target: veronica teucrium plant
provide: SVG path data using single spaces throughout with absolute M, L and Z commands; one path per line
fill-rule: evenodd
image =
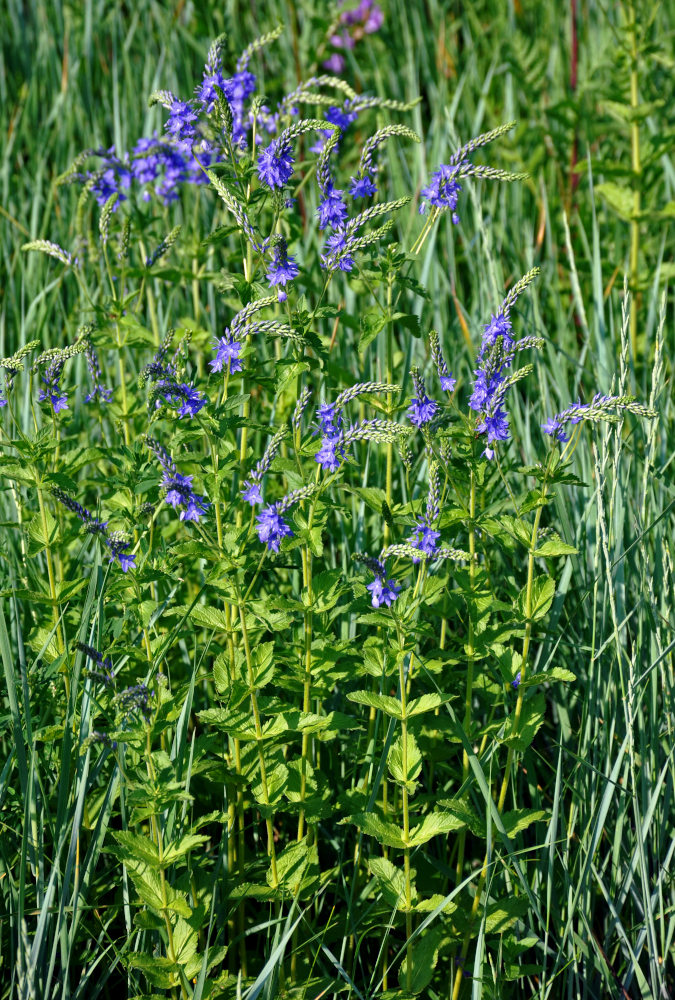
M 2 362 L 3 474 L 25 533 L 22 588 L 34 665 L 51 683 L 53 739 L 75 738 L 89 774 L 80 858 L 91 835 L 100 838 L 99 869 L 117 873 L 105 930 L 109 965 L 132 995 L 197 997 L 284 996 L 470 995 L 476 940 L 511 975 L 544 961 L 545 936 L 529 870 L 546 810 L 533 802 L 516 774 L 545 719 L 548 685 L 575 678 L 558 664 L 542 669 L 537 655 L 556 593 L 556 561 L 575 552 L 555 529 L 551 500 L 573 477 L 568 462 L 588 423 L 654 415 L 624 391 L 573 403 L 553 417 L 542 411 L 529 379 L 542 343 L 527 303 L 536 268 L 514 281 L 472 321 L 479 334 L 469 366 L 452 331 L 420 329 L 415 259 L 435 225 L 459 226 L 468 184 L 519 179 L 482 159 L 513 122 L 468 140 L 423 178 L 409 247 L 394 241 L 395 225 L 414 197 L 388 199 L 387 151 L 421 141 L 404 121 L 410 106 L 357 93 L 337 75 L 310 76 L 289 94 L 259 95 L 256 66 L 281 32 L 273 31 L 233 58 L 223 37 L 214 41 L 193 94 L 154 93 L 164 126 L 129 147 L 88 149 L 60 179 L 80 190 L 71 248 L 36 240 L 24 248 L 53 256 L 76 300 L 54 347 L 32 342 Z M 76 899 L 69 934 L 95 905 L 96 872 L 68 872 Z M 531 447 L 516 438 L 511 412 L 529 393 L 543 433 L 532 427 Z M 29 976 L 25 942 L 15 942 L 22 976 Z M 36 923 L 27 916 L 23 933 L 29 942 Z

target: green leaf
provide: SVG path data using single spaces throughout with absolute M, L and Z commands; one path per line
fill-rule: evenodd
M 525 688 L 531 687 L 547 681 L 551 681 L 572 682 L 576 680 L 576 675 L 566 668 L 554 667 L 529 676 L 522 682 L 522 687 Z
M 369 859 L 368 865 L 371 873 L 376 879 L 384 900 L 394 909 L 405 910 L 405 876 L 403 871 L 397 868 L 386 858 L 379 857 Z
M 29 548 L 29 555 L 33 556 L 37 554 L 48 546 L 53 546 L 56 540 L 58 531 L 57 523 L 49 510 L 45 509 L 46 534 L 45 532 L 41 516 L 37 513 L 31 520 L 28 526 L 28 530 L 31 540 Z
M 210 840 L 209 836 L 193 834 L 188 834 L 179 839 L 168 844 L 165 848 L 162 857 L 162 865 L 167 866 L 174 863 L 191 851 Z
M 434 710 L 446 702 L 450 700 L 452 696 L 439 693 L 432 693 L 423 695 L 410 701 L 407 705 L 406 716 L 409 718 L 426 712 Z
M 118 859 L 126 865 L 137 867 L 140 863 L 159 871 L 160 866 L 158 849 L 152 840 L 145 836 L 127 831 L 113 831 L 113 835 L 117 841 L 117 845 L 112 845 L 105 849 L 110 853 L 114 853 Z
M 398 720 L 402 720 L 401 706 L 400 702 L 396 699 L 392 697 L 366 691 L 351 692 L 347 694 L 347 698 L 354 703 L 376 708 L 382 711 L 387 715 Z
M 494 902 L 488 905 L 485 926 L 485 934 L 502 934 L 512 926 L 528 912 L 529 904 L 527 897 L 523 896 L 519 898 L 512 897 L 506 900 Z
M 421 822 L 411 832 L 409 840 L 410 846 L 419 846 L 427 842 L 437 835 L 443 835 L 464 828 L 465 824 L 462 819 L 450 812 L 433 812 L 426 815 Z
M 272 662 L 274 651 L 274 642 L 260 644 L 253 649 L 253 671 L 255 686 L 257 688 L 261 688 L 267 685 L 273 680 L 274 670 Z
M 517 604 L 518 610 L 524 620 L 536 621 L 544 617 L 549 610 L 552 603 L 555 591 L 555 581 L 550 576 L 537 576 L 532 583 L 530 605 L 530 615 L 527 614 L 527 586 L 519 593 Z
M 506 812 L 502 817 L 502 822 L 509 837 L 513 837 L 533 823 L 545 819 L 548 813 L 544 810 L 534 810 L 522 808 Z
M 387 323 L 387 316 L 379 309 L 377 310 L 369 310 L 362 314 L 360 320 L 360 336 L 358 344 L 358 352 L 362 353 L 377 336 Z
M 612 182 L 608 182 L 596 185 L 595 190 L 606 202 L 612 211 L 621 218 L 626 221 L 631 221 L 633 212 L 634 196 L 632 189 Z
M 319 871 L 318 855 L 316 843 L 309 846 L 307 836 L 302 841 L 293 843 L 287 847 L 276 857 L 276 868 L 279 887 L 294 895 L 302 888 L 305 891 L 311 890 L 319 881 Z M 271 865 L 267 872 L 266 879 L 269 886 L 274 887 L 274 878 Z
M 534 557 L 552 557 L 564 555 L 575 555 L 579 551 L 573 546 L 563 542 L 559 535 L 555 532 L 548 536 L 541 546 L 535 550 Z
M 395 781 L 406 786 L 410 792 L 414 793 L 417 784 L 416 780 L 422 769 L 422 757 L 418 746 L 413 734 L 408 732 L 405 746 L 406 750 L 406 760 L 404 768 L 404 745 L 402 736 L 398 737 L 392 745 L 389 752 L 387 761 L 389 770 Z
M 412 948 L 410 982 L 408 979 L 408 959 L 407 954 L 400 967 L 398 977 L 401 988 L 414 994 L 420 993 L 426 989 L 430 982 L 438 959 L 439 947 L 445 933 L 442 927 L 433 927 L 428 929 L 414 941 Z
M 357 813 L 341 822 L 349 822 L 359 826 L 366 835 L 374 838 L 382 845 L 397 848 L 404 848 L 406 845 L 403 839 L 402 831 L 395 824 L 387 822 L 372 813 Z
M 540 693 L 523 703 L 519 727 L 518 731 L 515 731 L 515 714 L 511 716 L 510 725 L 510 730 L 504 740 L 506 745 L 522 752 L 529 747 L 544 720 L 546 705 L 545 695 Z

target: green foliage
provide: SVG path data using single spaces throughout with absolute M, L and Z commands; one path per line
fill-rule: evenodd
M 320 70 L 337 30 L 332 11 L 273 1 L 264 14 L 281 26 L 261 37 L 249 8 L 207 4 L 172 7 L 9 5 L 1 15 L 0 120 L 3 126 L 0 325 L 2 392 L 0 646 L 4 682 L 0 784 L 0 995 L 166 996 L 183 998 L 449 995 L 540 996 L 666 995 L 675 988 L 671 966 L 672 694 L 672 520 L 671 299 L 661 309 L 658 289 L 671 279 L 672 127 L 668 103 L 670 11 L 641 5 L 586 6 L 573 26 L 556 6 L 388 2 L 381 31 L 359 35 L 343 75 L 318 77 L 296 96 L 301 111 L 278 126 L 297 126 L 295 208 L 261 184 L 251 153 L 207 165 L 204 186 L 183 186 L 175 204 L 141 198 L 136 183 L 98 204 L 91 191 L 102 160 L 85 146 L 128 148 L 163 125 L 174 98 L 192 95 L 210 42 L 231 73 L 245 48 L 270 108 Z M 316 265 L 327 234 L 316 232 L 315 119 L 345 99 L 366 102 L 329 161 L 338 186 L 347 189 L 367 138 L 390 129 L 376 156 L 379 194 L 367 210 L 353 271 L 327 274 Z M 483 325 L 534 262 L 544 271 L 513 309 L 514 330 L 546 340 L 536 367 L 511 359 L 510 436 L 489 462 L 468 401 Z M 479 131 L 500 140 L 474 157 L 497 177 L 531 176 L 510 187 L 463 177 L 457 225 L 406 203 L 464 140 Z M 545 449 L 538 425 L 572 400 L 615 391 L 634 394 L 661 418 L 574 429 L 572 445 Z M 344 425 L 387 421 L 352 443 L 337 474 L 316 466 L 315 408 L 362 381 L 390 385 L 344 403 Z M 308 487 L 285 515 L 293 533 L 274 555 L 258 544 L 254 511 L 240 500 L 241 485 L 281 430 L 280 445 L 261 478 L 266 504 Z M 147 366 L 172 327 L 171 364 L 209 400 L 194 418 L 179 418 L 153 382 Z M 178 519 L 146 441 L 151 434 L 211 506 L 198 523 Z M 284 303 L 269 291 L 260 240 L 283 236 L 302 267 Z M 408 542 L 437 488 L 438 527 L 456 557 L 413 564 Z M 243 372 L 211 373 L 212 343 L 251 305 L 241 332 Z M 393 545 L 386 571 L 402 588 L 392 606 L 372 607 L 369 570 L 351 556 L 376 555 Z M 443 405 L 435 423 L 416 430 L 407 418 L 413 365 Z M 124 573 L 97 531 L 82 523 L 72 504 L 80 504 L 127 542 L 136 566 Z M 227 147 L 237 123 L 220 87 L 208 125 L 210 139 Z M 38 399 L 50 363 L 65 359 L 66 412 Z M 439 391 L 428 333 L 433 327 L 458 383 L 452 394 Z M 94 345 L 112 400 L 90 402 L 86 345 Z M 615 281 L 626 260 L 633 299 L 621 318 Z M 575 78 L 568 73 L 573 37 L 580 42 Z

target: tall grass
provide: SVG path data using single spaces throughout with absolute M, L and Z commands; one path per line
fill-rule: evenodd
M 347 68 L 362 89 L 407 102 L 423 97 L 405 121 L 427 140 L 417 148 L 392 153 L 388 198 L 409 194 L 463 139 L 515 117 L 520 125 L 503 147 L 504 165 L 531 174 L 522 186 L 470 186 L 461 224 L 435 229 L 414 267 L 430 295 L 412 302 L 423 329 L 441 329 L 461 384 L 467 385 L 483 322 L 512 282 L 536 263 L 544 273 L 521 310 L 523 325 L 547 343 L 528 394 L 517 395 L 512 418 L 525 463 L 542 412 L 557 412 L 572 398 L 628 386 L 660 412 L 647 431 L 622 422 L 594 432 L 592 448 L 576 448 L 573 471 L 583 485 L 556 486 L 555 511 L 561 533 L 580 553 L 565 558 L 545 640 L 537 646 L 537 670 L 562 665 L 577 675 L 577 684 L 548 691 L 552 711 L 513 779 L 513 802 L 548 811 L 535 842 L 523 847 L 531 905 L 521 931 L 538 942 L 536 962 L 524 955 L 497 964 L 481 929 L 471 971 L 473 997 L 667 997 L 675 991 L 673 860 L 675 850 L 673 489 L 672 310 L 672 238 L 663 219 L 639 219 L 639 268 L 631 275 L 631 226 L 596 189 L 614 178 L 610 164 L 630 163 L 630 143 L 605 109 L 630 82 L 615 54 L 625 27 L 625 10 L 589 2 L 578 15 L 579 63 L 576 88 L 570 80 L 571 24 L 564 8 L 538 4 L 411 4 L 390 0 L 382 33 L 356 47 Z M 28 238 L 71 243 L 76 193 L 53 183 L 81 149 L 98 144 L 124 149 L 162 124 L 159 113 L 146 107 L 144 96 L 161 86 L 188 95 L 213 36 L 228 30 L 234 52 L 279 19 L 287 29 L 266 63 L 271 96 L 288 91 L 315 60 L 316 30 L 309 3 L 198 5 L 22 2 L 8 0 L 0 18 L 0 130 L 4 138 L 0 168 L 0 355 L 7 356 L 32 339 L 59 347 L 79 308 L 75 287 L 48 259 L 19 251 Z M 94 692 L 78 654 L 67 700 L 44 652 L 59 643 L 60 614 L 46 633 L 31 634 L 30 592 L 40 581 L 25 579 L 26 552 L 46 550 L 49 532 L 23 523 L 15 487 L 6 479 L 0 498 L 3 525 L 0 644 L 4 681 L 0 786 L 0 915 L 2 996 L 90 998 L 141 989 L 123 959 L 148 947 L 155 929 L 133 923 L 134 886 L 120 863 L 121 896 L 110 874 L 109 825 L 114 814 L 127 822 L 135 806 L 124 777 L 124 753 L 111 771 L 87 749 Z M 330 860 L 343 879 L 344 929 L 318 890 L 316 901 L 298 898 L 283 917 L 261 903 L 256 931 L 266 953 L 246 982 L 245 997 L 280 995 L 290 969 L 297 927 L 315 926 L 314 948 L 322 983 L 299 995 L 382 996 L 383 969 L 401 944 L 392 927 L 382 927 L 379 955 L 362 945 L 371 926 L 349 923 L 358 883 L 349 880 L 355 861 L 332 842 Z M 184 788 L 232 816 L 193 890 L 215 887 L 199 939 L 205 962 L 185 987 L 194 998 L 209 995 L 209 967 L 225 919 L 235 937 L 244 911 L 228 911 L 220 887 L 240 826 L 235 782 L 228 771 L 217 794 L 193 770 L 194 712 L 209 705 L 208 651 L 176 624 L 173 669 L 183 698 L 165 738 Z M 171 289 L 154 285 L 157 327 L 179 314 L 210 330 L 220 308 L 213 291 L 187 280 Z M 668 135 L 670 110 L 655 106 L 641 118 L 642 140 L 656 153 L 649 180 L 661 208 L 672 200 L 675 175 Z M 374 712 L 360 771 L 349 760 L 342 768 L 345 784 L 365 788 L 371 807 L 380 788 L 394 731 Z M 359 323 L 354 319 L 352 339 L 338 338 L 330 355 L 335 368 L 355 380 L 385 378 L 386 332 L 363 368 L 354 349 Z M 105 569 L 98 563 L 87 567 L 81 618 L 91 629 L 69 639 L 94 644 L 108 613 L 100 595 Z M 516 883 L 524 876 L 498 828 L 488 848 L 490 871 Z M 158 836 L 169 841 L 190 822 L 186 806 L 176 800 L 163 811 Z M 469 743 L 478 806 L 491 815 L 489 784 Z M 229 952 L 229 996 L 242 995 L 244 949 Z M 650 38 L 672 34 L 672 16 L 664 4 L 656 12 Z M 361 485 L 385 482 L 385 458 L 374 456 Z M 424 875 L 452 891 L 454 873 L 442 861 Z M 182 219 L 188 232 L 206 232 L 210 207 L 202 198 L 199 219 Z M 408 339 L 405 363 L 427 364 L 421 341 Z M 329 292 L 350 325 L 355 297 Z M 353 493 L 354 522 L 363 533 L 368 507 Z M 414 215 L 399 217 L 400 242 L 409 246 Z M 665 72 L 659 61 L 642 70 L 658 88 Z M 19 422 L 31 426 L 30 400 L 17 402 Z M 432 916 L 414 928 L 414 941 L 424 941 Z M 343 626 L 342 640 L 354 640 L 355 621 Z M 343 558 L 360 539 L 342 537 Z M 648 25 L 648 11 L 637 9 L 638 23 Z

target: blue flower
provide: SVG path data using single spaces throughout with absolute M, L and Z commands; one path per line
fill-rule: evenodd
M 369 177 L 365 176 L 351 177 L 349 192 L 354 199 L 366 197 L 374 195 L 377 191 L 377 187 Z
M 319 429 L 322 434 L 327 437 L 334 437 L 339 434 L 342 426 L 342 417 L 337 411 L 335 403 L 322 403 L 316 410 L 316 415 L 319 422 Z
M 45 373 L 41 378 L 46 387 L 40 390 L 39 397 L 39 402 L 49 402 L 55 414 L 68 408 L 68 397 L 62 390 L 60 384 L 60 380 L 62 376 L 64 364 L 64 359 L 57 359 L 50 364 Z
M 271 287 L 282 286 L 279 290 L 278 295 L 279 301 L 285 301 L 287 295 L 283 289 L 288 282 L 294 280 L 297 276 L 299 272 L 298 266 L 293 257 L 288 255 L 284 246 L 275 247 L 273 259 L 266 274 L 267 279 Z
M 263 498 L 260 489 L 260 483 L 255 481 L 246 480 L 243 484 L 244 488 L 242 491 L 242 498 L 252 506 L 263 502 Z
M 511 681 L 511 685 L 514 689 L 515 690 L 519 687 L 521 680 L 521 671 L 518 671 L 515 678 Z
M 325 469 L 331 472 L 335 472 L 340 468 L 341 460 L 344 456 L 344 450 L 340 444 L 340 436 L 335 437 L 323 437 L 320 448 L 315 456 L 315 460 Z
M 357 112 L 351 109 L 349 100 L 345 100 L 343 108 L 331 105 L 325 113 L 325 119 L 332 124 L 336 125 L 344 132 L 352 122 L 356 120 L 358 116 Z M 330 131 L 326 134 L 330 135 Z
M 429 203 L 435 207 L 452 209 L 452 220 L 454 224 L 459 224 L 459 217 L 455 211 L 461 186 L 455 177 L 463 164 L 455 165 L 442 165 L 432 176 L 428 185 L 422 188 L 421 194 Z M 426 201 L 424 200 L 420 204 L 419 212 L 423 214 L 426 210 Z
M 191 143 L 196 137 L 196 131 L 193 123 L 197 120 L 198 116 L 191 103 L 178 100 L 174 100 L 171 105 L 169 117 L 165 124 L 165 129 L 179 142 Z
M 418 397 L 412 397 L 410 406 L 407 411 L 407 415 L 411 423 L 419 427 L 430 422 L 439 408 L 439 404 L 425 395 Z
M 258 174 L 261 181 L 271 188 L 282 188 L 289 180 L 293 172 L 293 164 L 294 160 L 291 151 L 290 141 L 286 141 L 280 144 L 278 140 L 273 140 L 270 145 L 262 150 L 258 157 Z
M 420 520 L 415 526 L 413 533 L 409 539 L 410 544 L 430 558 L 438 548 L 438 540 L 440 537 L 440 532 L 434 529 L 424 520 Z M 413 558 L 414 563 L 420 562 L 418 558 Z
M 226 329 L 226 335 L 218 339 L 214 345 L 214 349 L 217 351 L 215 359 L 209 362 L 212 372 L 219 372 L 223 370 L 223 367 L 226 363 L 230 373 L 240 372 L 243 368 L 243 363 L 240 356 L 242 348 L 242 342 L 234 339 Z
M 261 543 L 266 543 L 269 551 L 279 552 L 280 545 L 282 538 L 292 536 L 293 532 L 283 519 L 277 509 L 277 504 L 271 504 L 264 508 L 257 516 L 257 532 Z
M 322 230 L 329 226 L 336 228 L 346 221 L 348 215 L 346 206 L 343 200 L 343 194 L 342 190 L 335 189 L 332 183 L 327 186 L 324 199 L 319 204 L 317 211 L 319 219 L 319 228 Z
M 322 268 L 333 270 L 337 268 L 346 272 L 351 271 L 354 265 L 354 260 L 350 249 L 350 245 L 345 232 L 343 229 L 339 229 L 327 238 L 325 247 L 326 252 L 320 256 Z
M 400 592 L 400 586 L 392 579 L 387 580 L 384 575 L 382 576 L 376 575 L 375 579 L 365 588 L 371 592 L 372 607 L 378 608 L 383 604 L 389 607 L 397 598 Z

